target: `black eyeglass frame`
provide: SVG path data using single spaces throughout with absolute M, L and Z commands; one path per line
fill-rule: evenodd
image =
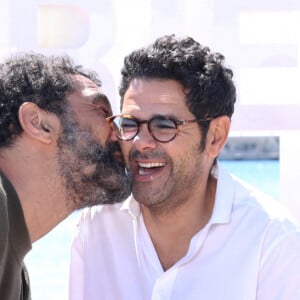
M 148 120 L 140 120 L 130 115 L 124 115 L 120 114 L 118 115 L 114 115 L 106 118 L 107 121 L 110 125 L 112 127 L 114 119 L 118 117 L 120 117 L 130 119 L 136 122 L 137 126 L 137 130 L 135 134 L 132 137 L 128 138 L 123 138 L 118 133 L 118 137 L 120 140 L 127 141 L 133 140 L 138 134 L 140 130 L 141 125 L 143 124 L 147 124 L 147 127 L 150 134 L 153 138 L 155 140 L 162 143 L 167 143 L 171 141 L 178 135 L 179 131 L 179 126 L 197 122 L 200 123 L 209 121 L 215 118 L 213 117 L 209 117 L 201 119 L 185 120 L 175 120 L 171 118 L 166 117 L 162 118 L 158 117 L 154 117 Z M 166 141 L 162 141 L 158 139 L 155 136 L 152 131 L 150 125 L 153 120 L 157 120 L 158 119 L 169 120 L 175 123 L 175 131 L 174 136 L 170 139 Z

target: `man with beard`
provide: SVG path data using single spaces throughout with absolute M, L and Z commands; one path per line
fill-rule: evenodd
M 120 89 L 122 114 L 109 118 L 120 141 L 127 169 L 133 174 L 132 195 L 124 203 L 106 207 L 88 209 L 83 215 L 72 249 L 71 282 L 70 299 L 125 299 L 164 299 L 248 300 L 300 299 L 300 231 L 279 206 L 229 174 L 219 165 L 217 158 L 227 139 L 236 98 L 236 93 L 231 70 L 224 66 L 224 57 L 218 53 L 214 53 L 191 38 L 177 38 L 173 36 L 165 36 L 158 39 L 150 46 L 133 52 L 125 58 Z
M 12 57 L 0 64 L 0 298 L 5 300 L 30 299 L 29 279 L 22 259 L 31 248 L 31 244 L 43 236 L 76 209 L 101 203 L 110 203 L 124 199 L 129 195 L 129 184 L 121 158 L 119 146 L 111 132 L 111 128 L 107 119 L 112 113 L 110 104 L 107 98 L 101 91 L 101 83 L 96 74 L 76 65 L 67 57 L 48 57 L 38 54 L 21 54 Z

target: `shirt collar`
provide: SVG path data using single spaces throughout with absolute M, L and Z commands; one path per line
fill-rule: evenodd
M 127 211 L 128 213 L 132 218 L 137 220 L 139 217 L 141 213 L 140 205 L 139 204 L 134 198 L 132 194 L 123 202 L 123 203 L 120 209 L 122 211 Z
M 229 173 L 221 166 L 218 161 L 217 164 L 213 167 L 212 172 L 212 176 L 217 179 L 217 185 L 215 201 L 213 212 L 211 217 L 209 221 L 210 224 L 224 223 L 228 223 L 230 222 L 234 199 L 235 187 L 235 182 Z
M 218 161 L 214 167 L 213 167 L 211 172 L 212 176 L 217 179 L 217 185 L 215 202 L 213 212 L 208 224 L 229 223 L 233 206 L 235 186 L 235 183 L 231 176 L 227 171 L 223 169 Z M 132 218 L 138 220 L 141 213 L 140 205 L 134 198 L 131 194 L 123 203 L 120 209 L 122 211 L 127 211 Z

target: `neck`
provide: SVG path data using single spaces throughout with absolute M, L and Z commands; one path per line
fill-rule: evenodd
M 27 163 L 26 157 L 23 156 L 19 157 L 15 155 L 11 157 L 0 157 L 0 169 L 10 181 L 14 187 L 20 200 L 31 241 L 34 242 L 43 236 L 55 227 L 60 222 L 71 213 L 70 209 L 66 206 L 66 202 L 64 198 L 66 194 L 57 175 L 57 166 L 52 163 L 47 163 L 47 160 L 40 161 L 36 158 L 33 164 L 32 160 Z
M 35 183 L 31 183 L 32 188 L 30 193 L 26 190 L 30 190 L 30 183 L 25 190 L 21 188 L 16 187 L 17 194 L 20 190 L 20 199 L 24 214 L 27 226 L 32 243 L 36 241 L 42 237 L 50 231 L 59 223 L 64 219 L 71 213 L 63 204 L 66 202 L 61 199 L 64 192 L 59 189 L 54 190 L 46 188 L 42 188 L 35 192 L 32 192 L 36 187 Z M 42 184 L 49 185 L 47 184 L 41 182 L 38 184 Z
M 216 188 L 216 179 L 210 177 L 207 183 L 206 188 L 202 193 L 196 192 L 189 194 L 194 196 L 179 202 L 182 204 L 173 210 L 169 211 L 160 209 L 158 210 L 143 206 L 141 208 L 145 224 L 164 269 L 168 269 L 187 253 L 192 237 L 207 224 L 211 215 L 213 210 Z

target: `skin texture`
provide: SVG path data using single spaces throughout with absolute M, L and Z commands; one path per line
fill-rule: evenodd
M 202 180 L 203 160 L 203 154 L 199 151 L 201 135 L 198 125 L 195 123 L 180 127 L 180 134 L 172 141 L 168 143 L 159 143 L 152 138 L 145 125 L 142 126 L 141 131 L 132 143 L 128 142 L 123 142 L 122 147 L 126 162 L 129 167 L 134 172 L 133 193 L 138 201 L 155 210 L 175 209 L 179 205 L 187 195 L 186 186 L 187 181 L 191 188 L 197 183 Z M 158 113 L 164 116 L 173 116 L 180 120 L 189 120 L 195 118 L 188 110 L 185 103 L 185 98 L 181 86 L 175 81 L 150 81 L 134 80 L 125 94 L 123 114 L 129 114 L 141 119 L 149 119 Z M 138 162 L 147 163 L 160 163 L 164 166 L 143 171 L 145 173 L 139 176 L 138 167 Z
M 202 119 L 207 117 L 232 116 L 236 99 L 236 93 L 233 81 L 233 72 L 224 63 L 224 56 L 220 53 L 214 52 L 190 37 L 177 37 L 174 35 L 166 35 L 158 38 L 148 46 L 135 50 L 125 57 L 121 73 L 121 81 L 119 89 L 121 109 L 123 104 L 124 96 L 133 79 L 137 78 L 152 79 L 170 79 L 178 81 L 184 87 L 189 111 L 198 119 Z M 205 147 L 206 135 L 209 123 L 198 124 L 203 137 L 201 147 L 202 151 Z
M 110 104 L 105 95 L 102 94 L 98 86 L 84 76 L 76 75 L 75 80 L 76 92 L 69 96 L 68 101 L 70 104 L 71 111 L 65 119 L 63 123 L 63 131 L 58 140 L 58 156 L 60 167 L 60 174 L 65 184 L 67 190 L 70 208 L 77 209 L 101 203 L 106 203 L 117 202 L 123 199 L 129 192 L 129 184 L 124 172 L 124 166 L 122 161 L 117 157 L 121 155 L 119 146 L 117 142 L 111 139 L 111 130 L 109 125 L 105 118 L 112 114 Z
M 87 206 L 121 200 L 129 194 L 129 182 L 126 176 L 119 148 L 116 143 L 116 138 L 112 136 L 110 127 L 105 118 L 112 113 L 110 104 L 98 85 L 86 77 L 78 74 L 69 76 L 74 85 L 74 91 L 67 95 L 65 105 L 65 111 L 62 116 L 41 109 L 37 104 L 30 102 L 23 103 L 19 109 L 18 116 L 23 133 L 16 138 L 12 146 L 1 149 L 0 158 L 1 171 L 9 178 L 18 193 L 24 213 L 25 219 L 32 243 L 40 238 L 76 209 Z
M 133 175 L 132 190 L 134 198 L 140 203 L 145 223 L 164 269 L 168 269 L 186 253 L 191 237 L 206 224 L 212 212 L 214 202 L 216 186 L 216 180 L 210 176 L 210 171 L 226 140 L 231 122 L 228 117 L 222 116 L 211 120 L 206 138 L 205 148 L 201 151 L 201 131 L 197 123 L 193 123 L 179 127 L 180 131 L 176 138 L 168 143 L 159 143 L 152 138 L 146 126 L 142 125 L 139 134 L 131 141 L 122 141 L 121 146 L 127 167 Z M 134 78 L 131 82 L 124 96 L 123 108 L 122 113 L 131 115 L 139 119 L 149 119 L 156 115 L 170 116 L 178 120 L 190 120 L 196 118 L 188 109 L 183 86 L 175 80 L 149 79 Z

